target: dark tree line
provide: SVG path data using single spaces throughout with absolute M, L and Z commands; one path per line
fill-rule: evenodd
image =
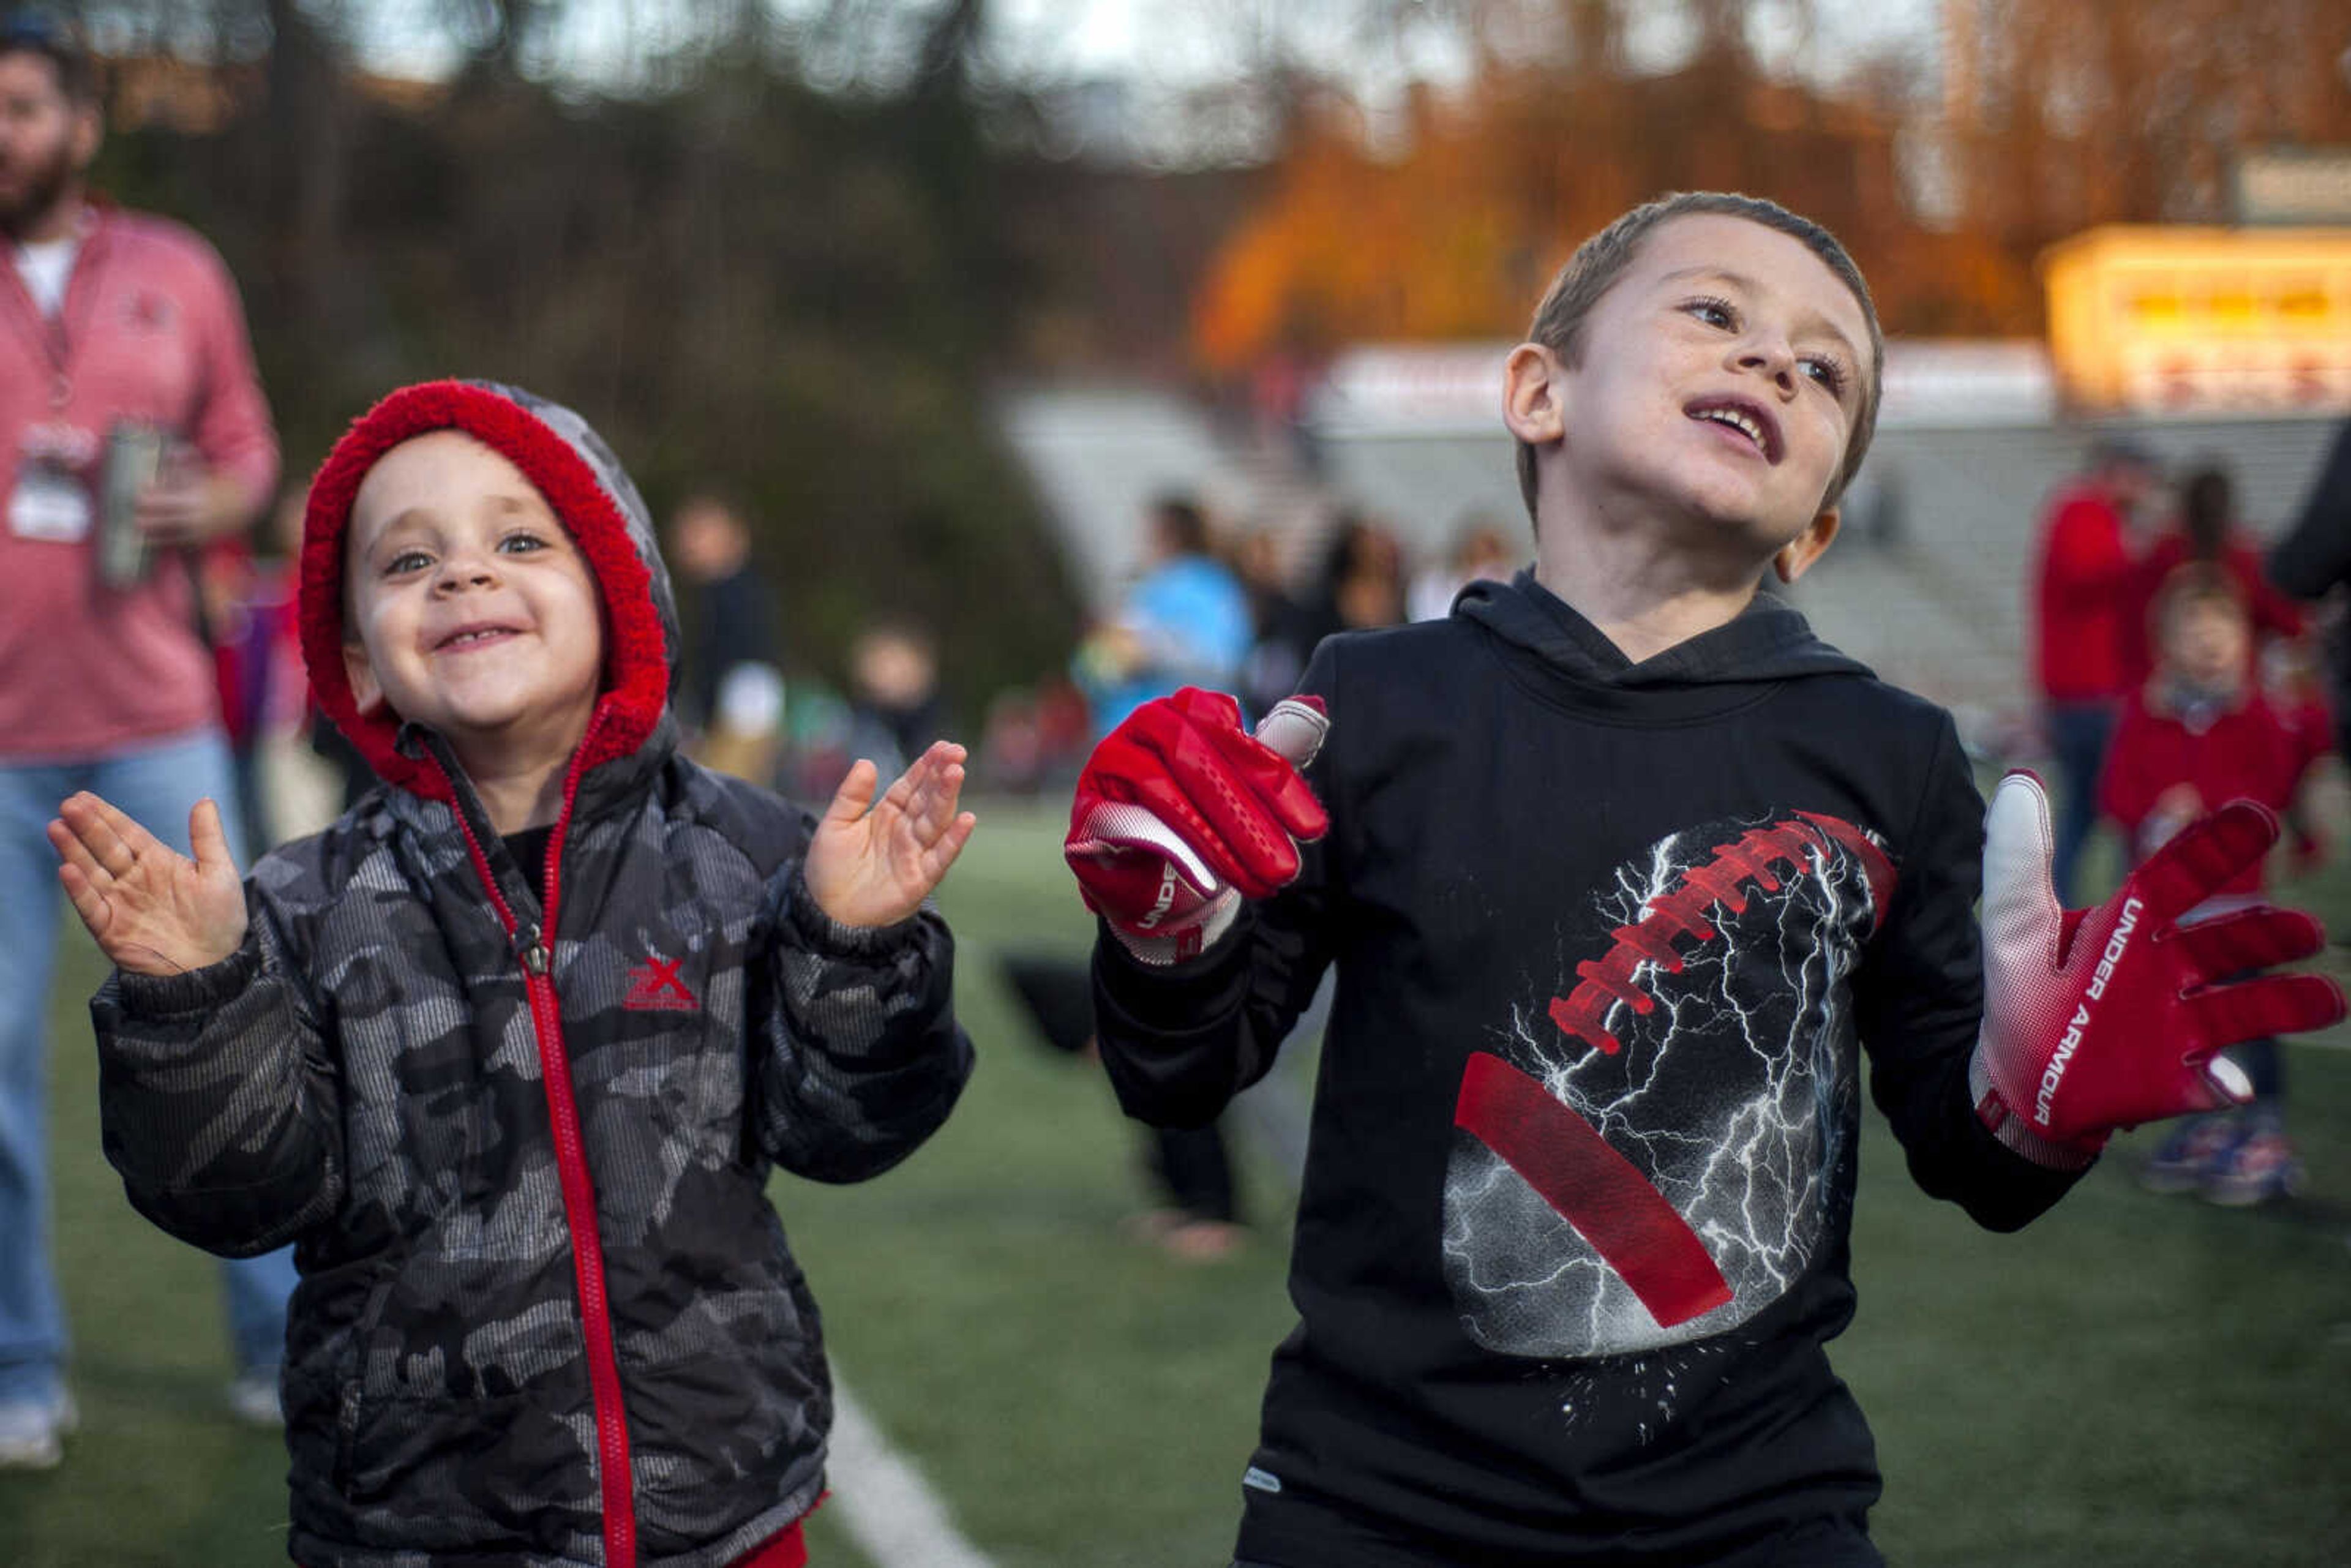
M 507 379 L 575 404 L 612 440 L 658 513 L 695 487 L 718 486 L 752 516 L 797 662 L 830 674 L 856 630 L 877 614 L 915 618 L 938 632 L 951 695 L 967 714 L 996 688 L 1058 666 L 1070 644 L 1077 606 L 1033 496 L 989 419 L 987 400 L 1040 298 L 1040 276 L 1014 204 L 1035 205 L 1036 185 L 982 122 L 992 112 L 966 69 L 981 0 L 957 0 L 925 16 L 918 68 L 891 87 L 812 85 L 788 39 L 754 5 L 697 14 L 724 25 L 621 89 L 537 78 L 524 68 L 556 0 L 448 5 L 465 63 L 445 83 L 385 83 L 356 69 L 341 9 L 288 0 L 216 0 L 209 5 L 86 8 L 126 107 L 133 78 L 180 57 L 146 124 L 117 124 L 95 180 L 114 199 L 184 218 L 215 241 L 239 277 L 293 477 L 308 470 L 347 422 L 395 383 L 449 373 Z

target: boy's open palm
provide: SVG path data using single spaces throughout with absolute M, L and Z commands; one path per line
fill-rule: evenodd
M 246 932 L 247 917 L 241 879 L 230 853 L 216 805 L 209 799 L 199 801 L 190 816 L 190 841 L 195 858 L 184 857 L 103 799 L 84 790 L 66 800 L 47 831 L 60 859 L 59 878 L 70 903 L 106 956 L 125 971 L 152 976 L 176 975 L 220 962 L 236 952 Z
M 958 856 L 977 821 L 970 812 L 957 810 L 967 754 L 963 746 L 936 741 L 876 800 L 879 769 L 868 759 L 854 764 L 817 826 L 804 862 L 804 875 L 818 906 L 833 920 L 849 926 L 885 926 L 913 915 Z
M 2252 800 L 2234 800 L 2189 825 L 2136 868 L 2111 899 L 2091 910 L 2061 909 L 2050 879 L 2054 841 L 2046 793 L 2030 773 L 2011 773 L 1996 790 L 1988 818 L 1982 915 L 1986 1009 L 1970 1077 L 1980 1117 L 2006 1145 L 2039 1164 L 2070 1169 L 2088 1164 L 2116 1128 L 2244 1102 L 2251 1092 L 2241 1071 L 2218 1053 L 2231 1044 L 2268 1035 L 2325 1028 L 2345 1017 L 2345 997 L 2330 980 L 2315 975 L 2252 973 L 2317 952 L 2325 933 L 2311 916 L 2259 904 L 2196 924 L 2179 918 L 2262 857 L 2278 838 L 2277 819 Z

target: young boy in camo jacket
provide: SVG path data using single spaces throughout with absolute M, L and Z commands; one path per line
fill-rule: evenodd
M 942 1123 L 970 1071 L 971 1049 L 950 1012 L 951 937 L 924 902 L 967 839 L 961 747 L 936 743 L 877 800 L 874 767 L 858 763 L 821 820 L 679 756 L 668 705 L 676 617 L 644 506 L 607 448 L 575 413 L 503 386 L 441 382 L 399 390 L 354 423 L 313 485 L 301 560 L 302 644 L 321 706 L 369 758 L 383 781 L 329 831 L 266 856 L 241 886 L 209 801 L 194 813 L 192 862 L 92 795 L 68 800 L 51 831 L 68 897 L 118 968 L 95 998 L 105 1147 L 135 1207 L 174 1235 L 229 1256 L 294 1242 L 300 1269 L 282 1379 L 291 1463 L 291 1557 L 310 1568 L 411 1568 L 424 1563 L 783 1568 L 804 1562 L 799 1521 L 819 1499 L 831 1403 L 817 1312 L 764 1191 L 773 1166 L 826 1182 L 857 1181 L 893 1166 Z

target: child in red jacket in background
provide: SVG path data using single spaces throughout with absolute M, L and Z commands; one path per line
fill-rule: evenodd
M 2225 568 L 2207 562 L 2176 567 L 2156 593 L 2147 614 L 2154 673 L 2128 702 L 2116 730 L 2101 780 L 2098 806 L 2123 831 L 2135 859 L 2142 859 L 2188 823 L 2230 800 L 2246 797 L 2287 816 L 2305 769 L 2326 747 L 2300 713 L 2284 714 L 2260 691 L 2252 675 L 2252 616 L 2241 586 Z M 2283 1126 L 2283 1057 L 2277 1040 L 2267 1037 L 2230 1051 L 2254 1087 L 2252 1104 L 2181 1122 L 2149 1160 L 2142 1180 L 2156 1191 L 2199 1191 L 2213 1203 L 2253 1205 L 2291 1194 L 2301 1174 Z M 2265 867 L 2257 862 L 2181 919 L 2184 925 L 2264 901 Z

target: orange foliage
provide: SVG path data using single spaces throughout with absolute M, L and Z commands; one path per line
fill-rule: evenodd
M 1678 188 L 1736 189 L 1771 197 L 1830 225 L 1876 277 L 1887 263 L 1902 323 L 1936 318 L 1938 331 L 2011 330 L 2031 326 L 2032 277 L 2024 262 L 1919 231 L 1900 214 L 1888 123 L 1865 111 L 1823 102 L 1802 89 L 1760 80 L 1740 59 L 1716 56 L 1664 78 L 1530 72 L 1497 77 L 1462 105 L 1421 105 L 1406 157 L 1386 163 L 1368 156 L 1344 117 L 1328 111 L 1311 119 L 1284 158 L 1262 201 L 1224 242 L 1194 302 L 1191 340 L 1207 370 L 1226 373 L 1271 352 L 1316 355 L 1352 340 L 1509 336 L 1521 331 L 1549 277 L 1578 241 L 1639 200 Z
M 1193 301 L 1192 350 L 1207 370 L 1226 373 L 1271 352 L 1314 355 L 1352 340 L 1516 335 L 1554 267 L 1579 240 L 1635 203 L 1674 189 L 1731 189 L 1768 196 L 1823 223 L 1845 242 L 1870 279 L 1888 332 L 1926 336 L 2008 335 L 2038 331 L 2044 309 L 2032 260 L 2043 247 L 2094 222 L 2226 221 L 2226 168 L 2239 147 L 2351 141 L 2351 96 L 2343 93 L 2335 56 L 2346 37 L 2346 0 L 1977 0 L 1946 38 L 1946 151 L 1964 220 L 1959 233 L 1931 231 L 1910 215 L 1896 171 L 1893 116 L 1764 76 L 1729 34 L 1672 74 L 1639 77 L 1587 50 L 1583 67 L 1491 68 L 1460 103 L 1419 106 L 1406 156 L 1387 163 L 1368 157 L 1343 115 L 1311 115 L 1268 183 L 1264 198 L 1223 244 Z M 1561 15 L 1615 16 L 1606 0 L 1579 7 L 1562 3 Z
M 1477 138 L 1450 124 L 1428 124 L 1405 163 L 1386 167 L 1367 156 L 1349 131 L 1325 118 L 1309 126 L 1287 157 L 1271 198 L 1247 218 L 1221 246 L 1195 304 L 1192 332 L 1199 357 L 1213 369 L 1230 370 L 1276 348 L 1314 353 L 1365 335 L 1437 338 L 1501 332 L 1523 272 L 1515 226 L 1507 221 L 1500 183 Z

